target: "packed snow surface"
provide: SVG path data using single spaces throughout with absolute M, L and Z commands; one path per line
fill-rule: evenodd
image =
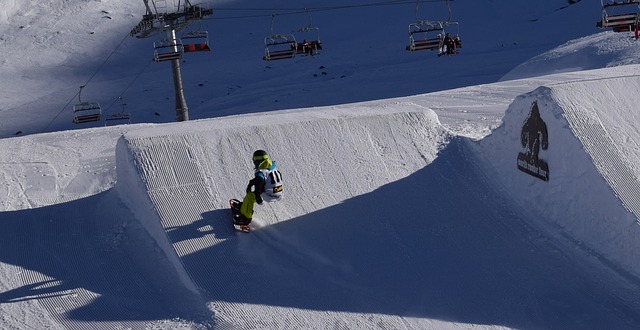
M 445 2 L 421 2 L 417 16 L 415 2 L 322 1 L 323 10 L 312 11 L 313 23 L 322 26 L 324 53 L 315 57 L 265 63 L 260 58 L 272 11 L 280 11 L 276 26 L 309 24 L 306 10 L 285 14 L 291 3 L 282 0 L 261 8 L 249 1 L 213 1 L 214 17 L 194 24 L 211 32 L 212 54 L 187 54 L 182 64 L 191 121 L 175 123 L 170 65 L 150 62 L 152 40 L 137 40 L 126 36 L 144 12 L 143 3 L 122 1 L 1 1 L 0 12 L 2 90 L 0 104 L 0 328 L 7 329 L 327 329 L 636 329 L 640 327 L 640 157 L 638 44 L 627 35 L 594 30 L 601 8 L 585 0 L 572 5 L 551 0 L 519 4 L 509 1 L 453 1 L 450 5 L 464 43 L 460 55 L 439 57 L 432 52 L 405 52 L 406 26 L 424 15 L 447 19 Z M 256 149 L 267 150 L 284 176 L 284 200 L 258 206 L 249 235 L 232 230 L 228 200 L 242 197 L 253 172 L 250 155 Z M 105 116 L 122 111 L 132 114 L 132 124 L 105 127 L 105 121 L 73 125 L 71 109 L 83 84 L 82 100 L 101 101 Z M 312 0 L 298 7 L 319 9 Z

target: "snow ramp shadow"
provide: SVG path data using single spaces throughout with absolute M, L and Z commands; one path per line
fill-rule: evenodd
M 567 237 L 614 267 L 632 273 L 636 276 L 640 275 L 640 151 L 639 131 L 636 125 L 640 118 L 637 108 L 640 98 L 636 92 L 640 87 L 640 77 L 617 77 L 570 82 L 539 88 L 515 99 L 506 112 L 502 125 L 489 136 L 473 145 L 478 161 L 484 165 L 486 174 L 506 195 L 511 196 L 525 211 L 536 215 L 540 223 L 551 227 L 552 231 Z

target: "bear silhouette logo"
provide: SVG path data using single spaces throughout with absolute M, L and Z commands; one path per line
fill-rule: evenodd
M 546 123 L 543 121 L 536 100 L 532 104 L 530 113 L 523 125 L 521 132 L 520 140 L 524 151 L 519 153 L 517 159 L 517 166 L 519 170 L 545 181 L 549 181 L 549 167 L 546 161 L 540 158 L 540 150 L 548 150 L 548 133 Z

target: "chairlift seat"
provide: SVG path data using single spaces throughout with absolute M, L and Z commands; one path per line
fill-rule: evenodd
M 196 43 L 192 44 L 185 44 L 184 47 L 184 52 L 194 52 L 205 51 L 209 51 L 211 50 L 208 44 L 206 43 Z
M 322 48 L 321 44 L 319 40 L 316 40 L 312 41 L 304 41 L 301 43 L 297 43 L 296 46 L 296 53 L 302 55 L 307 55 L 314 56 L 319 54 L 319 52 Z
M 409 30 L 409 44 L 405 49 L 409 51 L 432 50 L 441 49 L 444 33 L 443 23 L 435 21 L 419 21 L 419 22 L 410 24 L 408 28 Z
M 296 54 L 297 44 L 293 35 L 273 35 L 273 36 L 265 38 L 265 54 L 262 59 L 268 61 L 274 60 L 294 58 Z
M 180 60 L 182 57 L 182 52 L 178 51 L 179 52 L 168 52 L 160 53 L 156 52 L 154 55 L 154 61 L 156 62 L 160 62 L 172 60 Z
M 441 38 L 434 38 L 425 39 L 417 40 L 411 40 L 409 46 L 407 46 L 407 50 L 409 51 L 430 50 L 436 50 L 440 48 L 441 48 Z
M 128 113 L 119 112 L 111 115 L 105 118 L 105 126 L 107 126 L 109 122 L 113 122 L 111 123 L 126 121 L 128 125 L 129 124 L 131 123 L 131 115 Z
M 74 109 L 74 117 L 73 122 L 77 124 L 82 123 L 90 122 L 99 121 L 101 117 L 101 108 L 98 102 L 83 102 L 74 106 L 73 111 Z
M 184 52 L 190 52 L 209 51 L 211 50 L 209 46 L 208 37 L 208 31 L 192 31 L 180 37 L 184 48 Z
M 91 122 L 95 122 L 100 120 L 100 114 L 88 114 L 86 115 L 76 115 L 74 118 L 73 122 L 77 124 Z
M 289 50 L 269 51 L 267 50 L 263 59 L 267 61 L 274 60 L 293 58 L 294 58 L 296 54 L 296 50 L 295 49 L 291 49 Z
M 180 40 L 175 40 L 173 43 L 165 39 L 154 43 L 154 61 L 159 62 L 171 60 L 177 60 L 181 59 L 184 52 L 184 46 Z
M 632 13 L 630 14 L 626 14 L 610 16 L 605 16 L 603 21 L 602 28 L 616 28 L 633 26 L 638 24 L 638 14 Z

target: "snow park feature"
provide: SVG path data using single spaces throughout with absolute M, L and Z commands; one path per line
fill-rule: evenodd
M 190 121 L 176 122 L 170 66 L 153 62 L 153 39 L 132 39 L 129 33 L 145 12 L 144 1 L 8 0 L 0 9 L 0 44 L 6 45 L 1 64 L 0 122 L 0 329 L 636 329 L 640 327 L 639 211 L 637 90 L 640 86 L 640 50 L 632 31 L 617 33 L 594 27 L 602 8 L 594 2 L 479 0 L 449 2 L 465 40 L 465 52 L 439 58 L 406 51 L 406 24 L 413 21 L 414 0 L 382 2 L 331 0 L 295 4 L 282 0 L 263 5 L 243 0 L 214 3 L 213 14 L 190 28 L 206 32 L 214 51 L 182 56 L 185 96 L 190 101 Z M 230 223 L 229 198 L 242 196 L 253 173 L 252 152 L 262 148 L 277 160 L 288 190 L 281 202 L 256 205 L 250 235 L 235 231 Z M 297 56 L 286 61 L 264 61 L 259 57 L 272 13 L 278 13 L 278 29 L 303 26 L 311 12 L 328 48 L 319 56 Z M 101 104 L 101 120 L 75 125 L 72 121 L 79 86 L 85 86 L 81 96 Z M 121 126 L 105 119 L 119 111 L 131 115 Z M 446 7 L 442 2 L 421 2 L 420 7 Z

